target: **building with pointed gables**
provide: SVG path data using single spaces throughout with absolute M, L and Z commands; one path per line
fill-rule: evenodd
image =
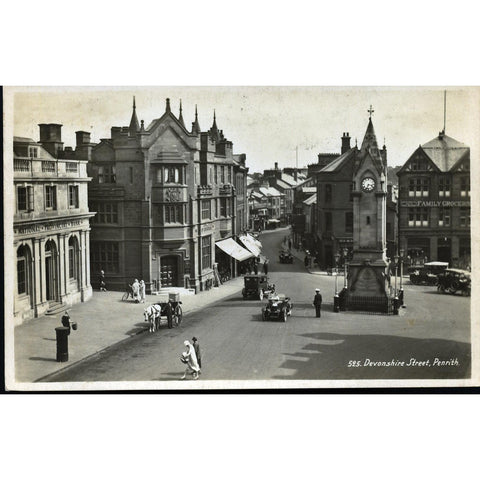
M 16 257 L 14 307 L 14 320 L 16 324 L 44 314 L 55 314 L 76 303 L 86 301 L 92 297 L 89 262 L 89 240 L 90 230 L 89 221 L 93 214 L 88 211 L 87 186 L 90 179 L 87 175 L 87 163 L 92 146 L 89 132 L 76 131 L 77 144 L 75 150 L 70 147 L 63 147 L 61 132 L 62 124 L 40 124 L 40 142 L 21 137 L 14 137 L 14 158 L 13 162 L 15 197 L 14 226 L 14 250 Z
M 425 261 L 440 261 L 449 262 L 451 267 L 470 268 L 471 243 L 470 222 L 470 147 L 446 135 L 442 130 L 438 136 L 416 149 L 407 161 L 397 173 L 399 180 L 399 229 L 400 245 L 411 264 L 421 264 Z
M 237 189 L 246 183 L 245 155 L 238 157 L 233 156 L 233 145 L 217 127 L 215 112 L 212 127 L 204 133 L 200 128 L 197 109 L 191 130 L 186 129 L 181 104 L 178 119 L 172 112 L 168 98 L 164 114 L 145 127 L 143 119 L 139 124 L 134 98 L 132 117 L 128 127 L 112 127 L 110 138 L 101 140 L 93 149 L 88 171 L 93 179 L 89 191 L 90 209 L 98 213 L 92 223 L 91 248 L 91 260 L 92 276 L 104 269 L 107 288 L 122 290 L 135 279 L 143 279 L 147 285 L 147 292 L 166 287 L 192 288 L 198 291 L 209 287 L 215 282 L 217 263 L 222 258 L 223 264 L 217 266 L 235 276 L 237 269 L 237 260 L 230 255 L 222 255 L 225 249 L 231 253 L 238 250 L 233 248 L 237 234 L 247 227 L 248 215 L 246 197 L 243 198 L 244 211 L 239 221 Z M 221 250 L 215 245 L 223 239 Z M 245 176 L 242 182 L 237 176 Z

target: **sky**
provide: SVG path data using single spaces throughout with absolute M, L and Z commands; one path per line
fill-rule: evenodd
M 196 104 L 202 132 L 212 126 L 214 108 L 218 127 L 234 145 L 234 153 L 245 153 L 250 172 L 273 168 L 276 161 L 280 167 L 295 166 L 297 147 L 299 168 L 316 162 L 318 153 L 340 153 L 342 133 L 347 131 L 352 138 L 351 145 L 361 144 L 368 122 L 370 104 L 373 109 L 372 119 L 379 145 L 386 144 L 389 166 L 395 166 L 404 164 L 417 147 L 435 137 L 444 126 L 444 93 L 446 89 L 446 134 L 478 151 L 477 134 L 480 129 L 479 108 L 480 88 L 454 87 L 280 87 L 130 87 L 125 88 L 103 87 L 66 87 L 16 88 L 13 100 L 14 135 L 39 139 L 38 123 L 62 123 L 62 139 L 66 146 L 75 146 L 75 131 L 84 130 L 92 133 L 92 141 L 110 137 L 110 127 L 129 125 L 132 109 L 132 100 L 135 95 L 138 120 L 145 120 L 145 127 L 165 112 L 165 98 L 170 98 L 173 113 L 178 116 L 180 98 L 183 106 L 183 115 L 187 129 L 191 130 Z

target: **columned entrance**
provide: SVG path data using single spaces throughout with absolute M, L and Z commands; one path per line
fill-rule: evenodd
M 58 277 L 57 248 L 55 242 L 50 240 L 45 243 L 45 267 L 46 289 L 46 301 L 58 301 Z

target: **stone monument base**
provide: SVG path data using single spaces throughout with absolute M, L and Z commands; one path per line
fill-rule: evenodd
M 391 300 L 388 293 L 388 283 L 386 275 L 386 271 L 387 263 L 381 258 L 371 262 L 365 255 L 356 255 L 349 265 L 348 282 L 348 288 L 346 302 L 346 306 L 347 310 L 356 310 L 389 313 L 391 304 Z

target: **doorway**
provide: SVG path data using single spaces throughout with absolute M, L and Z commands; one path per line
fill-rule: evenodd
M 451 261 L 451 239 L 449 238 L 443 237 L 439 237 L 438 239 L 437 250 L 437 260 L 442 262 L 446 262 L 450 263 Z
M 178 285 L 178 256 L 174 255 L 164 256 L 160 258 L 160 280 L 162 288 L 169 287 L 173 287 Z
M 57 249 L 55 244 L 52 240 L 48 240 L 45 246 L 45 261 L 46 283 L 46 301 L 58 301 L 58 291 L 57 284 L 58 280 L 57 263 Z

